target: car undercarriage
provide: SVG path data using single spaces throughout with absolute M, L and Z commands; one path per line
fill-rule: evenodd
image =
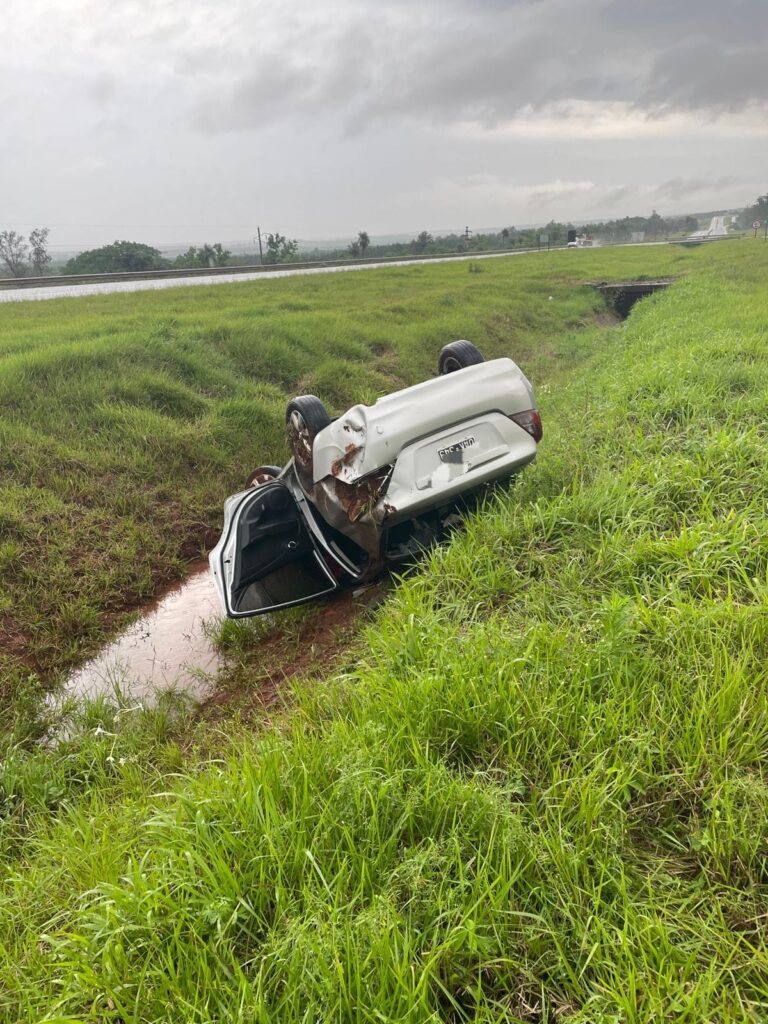
M 348 584 L 371 580 L 387 566 L 406 562 L 447 537 L 487 488 L 512 478 L 535 457 L 542 426 L 531 384 L 510 358 L 485 361 L 479 351 L 466 340 L 445 345 L 440 354 L 437 377 L 378 399 L 372 406 L 356 405 L 332 420 L 319 398 L 308 394 L 289 401 L 286 414 L 286 434 L 291 457 L 285 467 L 261 466 L 249 476 L 248 489 L 226 500 L 224 534 L 210 556 L 211 569 L 225 613 L 233 618 L 264 613 L 318 598 Z

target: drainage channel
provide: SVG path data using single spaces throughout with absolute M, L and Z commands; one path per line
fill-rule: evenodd
M 155 600 L 142 616 L 97 656 L 72 673 L 59 696 L 92 699 L 101 695 L 113 696 L 118 692 L 124 696 L 150 703 L 162 691 L 179 690 L 196 700 L 203 700 L 212 693 L 216 674 L 221 662 L 210 637 L 211 628 L 221 619 L 220 606 L 207 565 L 203 562 L 194 566 L 191 576 L 183 584 L 177 585 Z
M 658 291 L 665 289 L 677 279 L 672 277 L 649 280 L 640 280 L 620 282 L 598 282 L 593 285 L 603 296 L 607 302 L 622 320 L 626 319 L 637 301 Z

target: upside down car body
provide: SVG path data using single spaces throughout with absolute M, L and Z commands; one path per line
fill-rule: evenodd
M 356 405 L 333 421 L 318 398 L 304 395 L 288 403 L 286 419 L 291 459 L 283 468 L 265 465 L 250 475 L 247 489 L 226 499 L 223 534 L 208 559 L 225 615 L 232 618 L 252 616 L 311 601 L 344 586 L 373 578 L 387 565 L 405 562 L 447 535 L 458 520 L 457 513 L 466 510 L 489 485 L 512 478 L 535 457 L 542 430 L 532 385 L 509 357 L 485 362 L 477 349 L 465 340 L 445 345 L 439 357 L 440 376 L 381 398 L 370 406 Z

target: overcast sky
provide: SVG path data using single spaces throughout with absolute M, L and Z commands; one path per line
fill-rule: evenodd
M 250 239 L 257 225 L 303 239 L 349 237 L 364 229 L 372 235 L 621 216 L 658 210 L 661 214 L 747 205 L 768 188 L 768 0 L 281 0 L 1 0 L 0 19 L 3 160 L 0 166 L 0 229 L 49 225 L 54 248 L 89 247 L 121 237 L 161 244 Z

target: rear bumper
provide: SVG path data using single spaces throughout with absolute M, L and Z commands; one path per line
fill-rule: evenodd
M 313 481 L 319 481 L 330 475 L 350 485 L 384 467 L 400 461 L 402 455 L 418 438 L 437 437 L 450 431 L 457 422 L 469 423 L 493 410 L 507 416 L 534 408 L 536 403 L 531 384 L 511 359 L 502 358 L 472 366 L 432 379 L 380 398 L 372 406 L 356 405 L 319 432 L 313 442 Z
M 411 517 L 424 510 L 448 504 L 465 493 L 492 482 L 513 477 L 536 457 L 537 443 L 525 430 L 502 413 L 492 412 L 467 420 L 409 445 L 400 452 L 386 494 L 380 499 L 377 510 L 381 518 L 392 524 Z

